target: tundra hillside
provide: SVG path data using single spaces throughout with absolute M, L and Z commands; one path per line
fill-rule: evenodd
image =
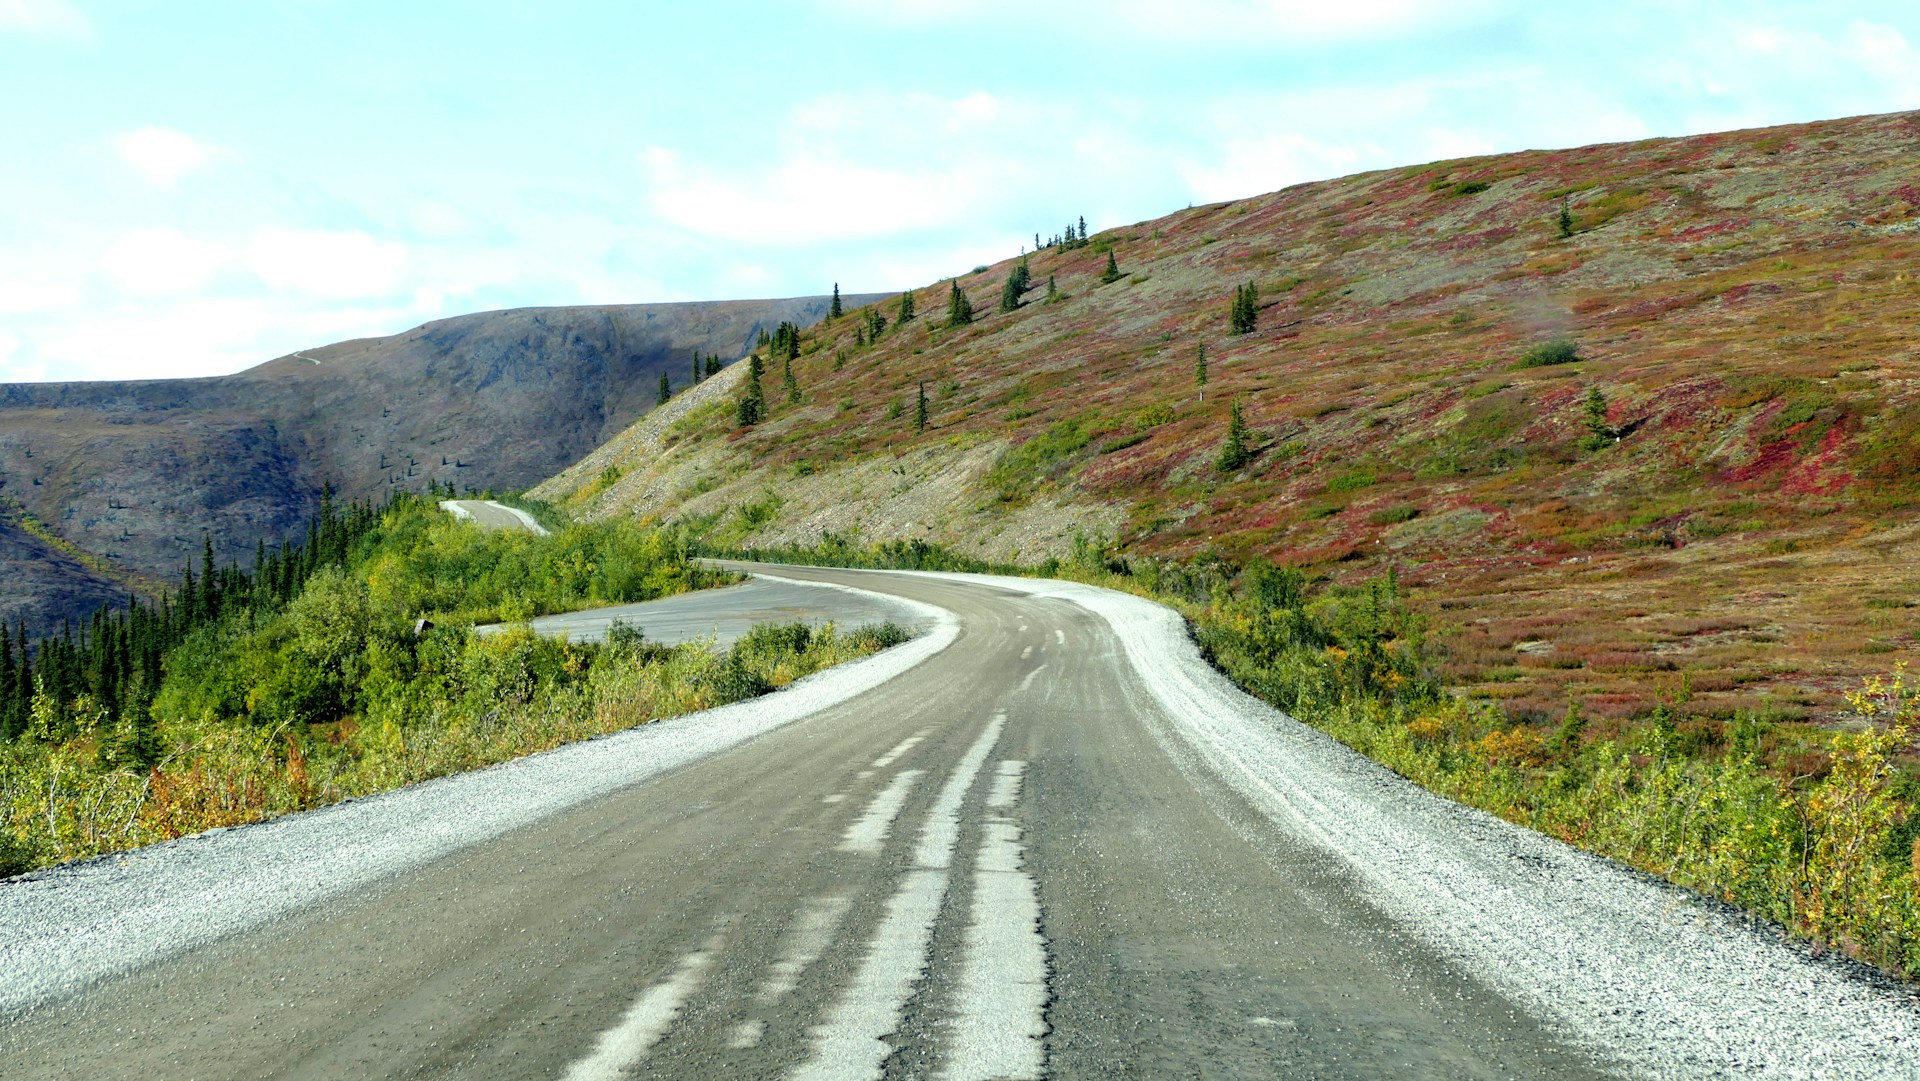
M 790 547 L 850 562 L 1065 560 L 1081 576 L 1115 575 L 1188 604 L 1210 651 L 1239 681 L 1435 788 L 1740 903 L 1891 967 L 1912 970 L 1920 929 L 1910 852 L 1918 834 L 1905 685 L 1866 682 L 1899 666 L 1915 647 L 1920 370 L 1910 339 L 1920 212 L 1919 114 L 1897 114 L 1691 138 L 1442 162 L 1307 185 L 1099 233 L 1039 224 L 1038 249 L 783 338 L 534 490 L 588 518 L 678 518 L 718 547 Z M 1393 662 L 1302 697 L 1294 678 L 1384 651 Z M 1316 599 L 1274 588 L 1260 561 L 1305 571 Z

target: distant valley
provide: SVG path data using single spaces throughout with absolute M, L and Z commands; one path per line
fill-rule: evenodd
M 378 498 L 395 489 L 423 490 L 430 481 L 504 490 L 520 489 L 571 464 L 654 406 L 662 372 L 676 391 L 691 383 L 694 353 L 730 362 L 783 320 L 809 326 L 827 314 L 829 299 L 819 298 L 515 309 L 441 319 L 390 337 L 355 340 L 296 352 L 231 376 L 203 379 L 0 385 L 0 618 L 40 633 L 138 590 L 173 581 L 207 534 L 221 559 L 250 559 L 256 542 L 301 528 L 327 481 L 347 499 Z M 848 296 L 849 304 L 871 303 L 878 296 Z

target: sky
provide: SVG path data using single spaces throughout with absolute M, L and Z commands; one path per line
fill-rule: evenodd
M 509 306 L 726 299 L 891 290 L 927 284 L 1005 256 L 1083 215 L 1095 230 L 1311 180 L 1465 155 L 1641 139 L 1920 108 L 1920 6 L 1907 3 L 1636 2 L 1578 5 L 1492 0 L 1053 0 L 776 0 L 690 4 L 407 0 L 0 0 L 0 382 L 215 375 L 338 339 L 398 332 L 437 317 Z

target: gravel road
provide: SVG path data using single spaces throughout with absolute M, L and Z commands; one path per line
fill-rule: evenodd
M 1176 615 L 1135 598 L 1062 582 L 768 567 L 778 578 L 869 590 L 911 602 L 928 632 L 906 645 L 760 699 L 328 810 L 33 876 L 0 886 L 0 1073 L 14 1077 L 1276 1078 L 1920 1077 L 1920 1014 L 1907 992 L 1642 876 L 1422 792 L 1238 692 L 1201 661 Z
M 527 512 L 490 500 L 443 500 L 438 505 L 457 518 L 473 521 L 484 528 L 491 529 L 522 530 L 542 536 L 550 535 L 548 530 L 543 527 Z

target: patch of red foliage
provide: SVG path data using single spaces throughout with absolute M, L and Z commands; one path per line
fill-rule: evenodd
M 1503 225 L 1477 232 L 1461 235 L 1434 245 L 1435 250 L 1451 253 L 1477 248 L 1490 246 L 1510 239 L 1518 233 L 1517 227 L 1510 225 Z
M 1692 242 L 1706 239 L 1749 228 L 1753 223 L 1753 218 L 1740 218 L 1697 226 L 1670 234 L 1667 239 L 1674 242 Z
M 1845 425 L 1836 425 L 1824 435 L 1818 450 L 1804 456 L 1799 455 L 1800 442 L 1792 437 L 1805 429 L 1806 423 L 1788 429 L 1784 438 L 1763 445 L 1754 460 L 1745 465 L 1722 472 L 1719 479 L 1729 484 L 1747 484 L 1757 482 L 1777 473 L 1776 490 L 1786 495 L 1831 495 L 1839 492 L 1854 480 L 1854 473 L 1835 467 L 1844 461 L 1849 436 Z
M 1784 292 L 1784 288 L 1777 283 L 1769 282 L 1743 284 L 1733 287 L 1720 294 L 1721 301 L 1726 304 L 1738 303 L 1752 297 L 1774 296 Z

